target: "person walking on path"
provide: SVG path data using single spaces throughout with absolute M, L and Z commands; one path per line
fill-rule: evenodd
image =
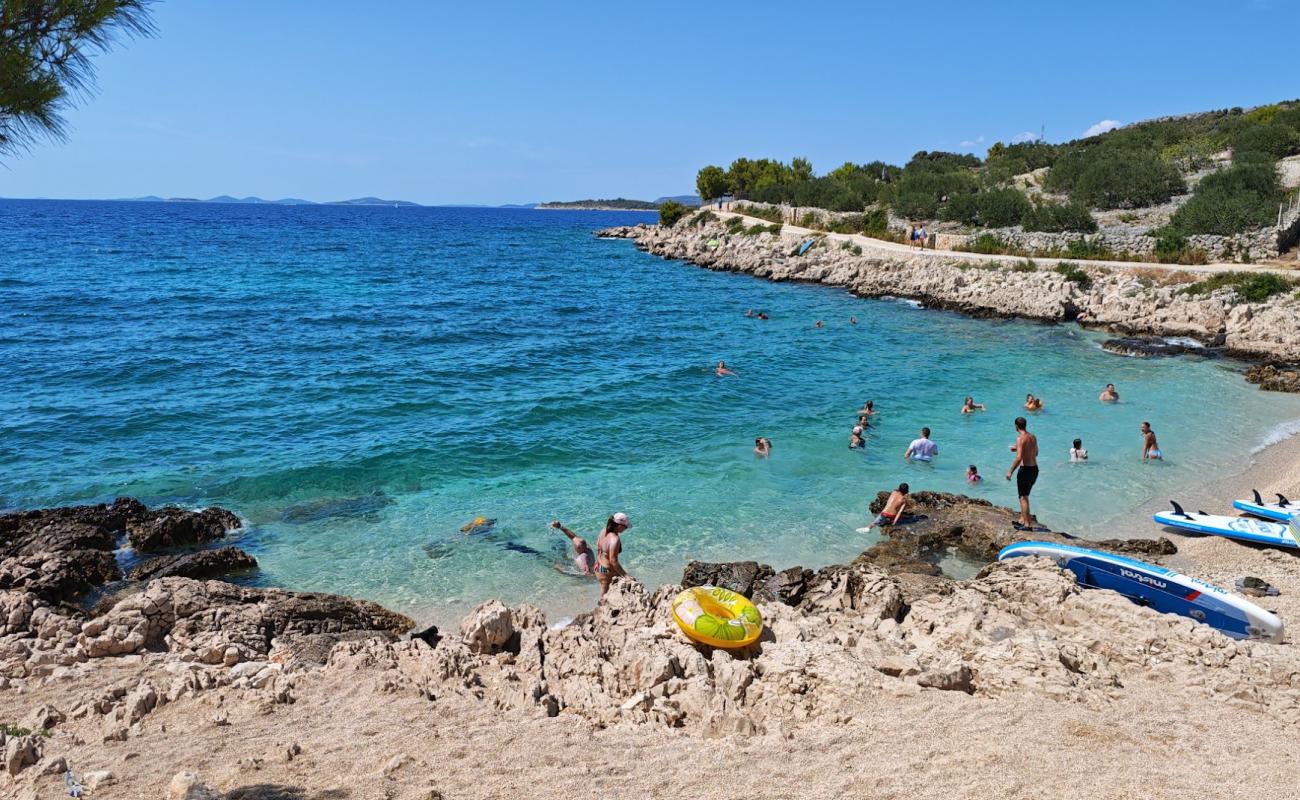
M 1027 431 L 1027 420 L 1023 417 L 1017 417 L 1014 422 L 1017 435 L 1015 446 L 1015 457 L 1010 468 L 1006 474 L 1006 480 L 1010 481 L 1014 472 L 1016 478 L 1021 518 L 1012 525 L 1018 530 L 1032 530 L 1034 522 L 1030 509 L 1029 495 L 1040 473 L 1037 463 L 1038 445 L 1036 437 Z

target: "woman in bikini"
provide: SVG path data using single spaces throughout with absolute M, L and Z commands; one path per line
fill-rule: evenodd
M 601 588 L 601 598 L 606 594 L 613 579 L 620 576 L 630 577 L 621 564 L 619 558 L 621 551 L 621 534 L 630 528 L 630 520 L 624 512 L 617 512 L 608 519 L 606 525 L 597 538 L 596 549 L 596 576 Z

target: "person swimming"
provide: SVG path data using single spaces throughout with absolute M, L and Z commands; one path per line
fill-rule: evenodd
M 738 373 L 735 372 L 726 367 L 725 362 L 720 360 L 717 365 L 715 372 L 718 377 L 734 376 L 738 377 Z
M 865 449 L 865 441 L 862 435 L 863 431 L 863 426 L 855 426 L 852 430 L 849 446 L 852 449 Z
M 877 413 L 874 407 L 874 400 L 867 400 L 862 409 L 858 410 L 857 414 L 860 416 L 866 416 L 868 417 Z
M 852 325 L 856 325 L 857 323 L 856 316 L 851 316 L 850 319 L 849 324 Z
M 1163 456 L 1157 441 L 1156 436 L 1150 426 L 1149 422 L 1143 421 L 1139 429 L 1143 439 L 1143 447 L 1142 460 L 1162 460 Z
M 1043 408 L 1043 402 L 1041 398 L 1038 398 L 1031 394 L 1027 394 L 1024 406 L 1025 409 L 1031 411 L 1041 411 Z
M 961 412 L 964 415 L 972 414 L 976 411 L 986 411 L 986 405 L 975 403 L 972 396 L 967 396 L 962 407 Z
M 1113 383 L 1108 383 L 1103 391 L 1099 396 L 1100 402 L 1111 403 L 1118 402 L 1119 398 L 1119 395 Z
M 582 538 L 564 526 L 558 519 L 550 523 L 551 529 L 557 529 L 567 536 L 571 541 L 574 551 L 573 561 L 579 572 L 584 575 L 595 576 L 595 564 L 594 555 L 588 543 Z
M 867 415 L 862 415 L 858 417 L 857 424 L 865 429 L 870 427 L 869 418 Z
M 983 478 L 978 472 L 977 466 L 971 463 L 966 473 L 966 479 L 968 483 L 974 484 L 982 482 Z
M 1088 451 L 1082 447 L 1081 439 L 1077 438 L 1073 440 L 1073 445 L 1069 452 L 1069 461 L 1074 463 L 1083 462 L 1088 460 Z
M 815 323 L 815 328 L 820 329 L 824 327 L 824 324 L 822 320 L 817 320 Z
M 745 313 L 745 317 L 748 318 L 753 318 L 755 315 L 753 310 L 751 309 L 747 309 Z
M 766 458 L 770 456 L 771 450 L 771 444 L 770 440 L 764 437 L 756 438 L 753 452 L 758 456 Z
M 760 311 L 756 317 L 760 320 L 767 320 L 769 319 L 768 315 L 764 312 Z

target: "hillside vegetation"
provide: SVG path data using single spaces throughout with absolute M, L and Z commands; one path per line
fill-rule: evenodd
M 1059 144 L 1040 142 L 992 145 L 984 159 L 970 154 L 920 151 L 902 166 L 876 161 L 860 164 L 849 162 L 819 177 L 808 160 L 735 159 L 729 167 L 706 166 L 696 175 L 699 195 L 707 199 L 729 195 L 747 200 L 847 212 L 891 211 L 901 218 L 952 221 L 971 227 L 992 228 L 1020 225 L 1028 231 L 1089 233 L 1098 230 L 1093 210 L 1137 209 L 1160 205 L 1189 192 L 1189 178 L 1221 163 L 1223 168 L 1204 177 L 1158 235 L 1233 234 L 1269 225 L 1275 218 L 1283 193 L 1275 165 L 1279 159 L 1300 153 L 1300 100 L 1243 110 L 1238 108 L 1142 122 L 1095 136 Z M 1029 174 L 1042 192 L 1027 194 L 1016 177 Z M 1232 157 L 1225 163 L 1219 156 L 1227 151 Z

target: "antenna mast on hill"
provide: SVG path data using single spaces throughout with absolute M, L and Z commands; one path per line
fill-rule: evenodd
M 1040 122 L 1040 133 L 1039 142 L 1045 142 L 1045 124 Z

